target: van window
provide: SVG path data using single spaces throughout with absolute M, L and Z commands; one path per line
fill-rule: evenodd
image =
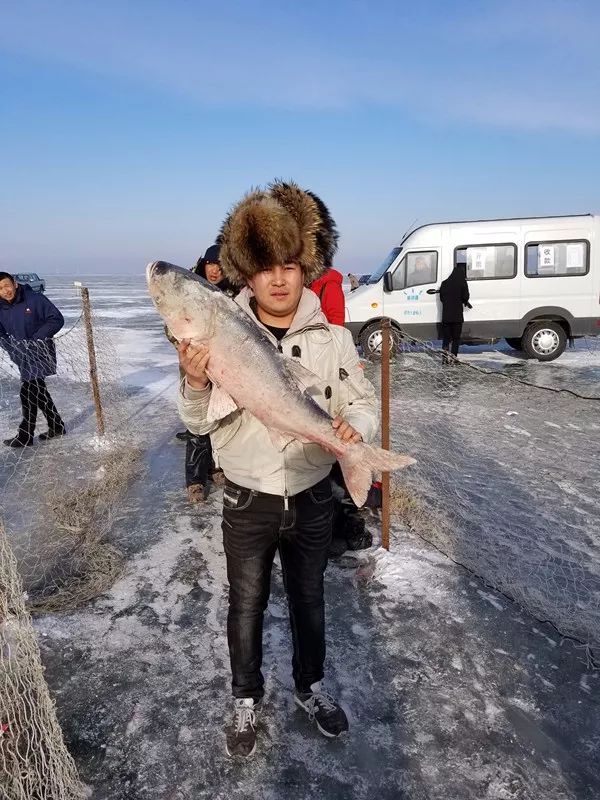
M 465 264 L 467 268 L 467 279 L 470 281 L 479 280 L 508 279 L 516 277 L 517 267 L 517 248 L 515 244 L 494 244 L 490 245 L 478 245 L 456 247 L 454 264 Z
M 437 251 L 409 253 L 406 256 L 406 284 L 405 288 L 437 282 L 437 265 L 438 255 Z
M 574 240 L 572 241 L 556 241 L 533 243 L 528 243 L 525 248 L 526 258 L 526 266 L 525 273 L 527 277 L 554 277 L 579 276 L 587 274 L 589 270 L 589 242 L 585 240 Z
M 388 269 L 400 253 L 402 249 L 401 247 L 395 247 L 391 251 L 381 264 L 370 276 L 368 283 L 373 284 L 377 283 L 383 276 Z
M 420 252 L 411 252 L 407 253 L 398 266 L 394 273 L 393 280 L 393 289 L 403 289 L 426 284 L 437 282 L 438 264 L 438 255 L 437 251 L 424 251 Z

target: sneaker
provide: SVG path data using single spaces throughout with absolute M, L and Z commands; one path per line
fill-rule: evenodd
M 256 713 L 260 707 L 260 702 L 256 702 L 251 698 L 234 699 L 234 718 L 231 727 L 226 730 L 226 751 L 229 756 L 235 756 L 248 757 L 252 756 L 256 748 Z
M 320 732 L 325 736 L 331 738 L 338 737 L 349 729 L 348 719 L 343 709 L 334 699 L 331 695 L 321 690 L 320 682 L 312 684 L 308 693 L 300 693 L 296 690 L 294 700 L 298 706 L 308 713 L 309 721 L 315 721 Z
M 201 484 L 194 484 L 187 487 L 187 493 L 188 501 L 192 504 L 200 504 L 205 501 L 206 497 L 205 487 Z
M 61 427 L 63 428 L 58 428 L 54 430 L 49 430 L 46 432 L 40 434 L 38 438 L 42 441 L 45 441 L 53 438 L 62 436 L 66 434 L 66 427 Z
M 23 438 L 18 435 L 14 437 L 9 439 L 3 440 L 4 445 L 13 448 L 20 448 L 27 447 L 33 445 L 33 437 Z

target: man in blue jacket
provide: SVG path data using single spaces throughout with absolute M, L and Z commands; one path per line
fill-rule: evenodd
M 56 373 L 56 351 L 52 337 L 64 326 L 64 319 L 61 313 L 44 294 L 36 294 L 27 286 L 18 285 L 10 273 L 0 272 L 0 345 L 19 369 L 22 383 L 20 394 L 23 417 L 16 436 L 3 441 L 5 445 L 16 448 L 32 446 L 38 408 L 48 421 L 48 432 L 40 434 L 41 441 L 66 434 L 65 426 L 46 387 L 45 377 Z

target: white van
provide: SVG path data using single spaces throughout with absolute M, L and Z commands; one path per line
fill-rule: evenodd
M 563 353 L 568 339 L 600 334 L 600 216 L 584 215 L 437 223 L 421 226 L 406 235 L 364 285 L 346 296 L 346 325 L 367 356 L 377 354 L 381 347 L 381 318 L 389 317 L 395 330 L 422 340 L 438 339 L 441 304 L 436 290 L 458 262 L 466 264 L 472 310 L 466 309 L 461 339 L 466 344 L 492 342 L 504 337 L 510 345 L 541 361 L 551 361 Z

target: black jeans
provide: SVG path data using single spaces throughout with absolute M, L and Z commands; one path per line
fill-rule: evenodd
M 459 322 L 457 323 L 442 323 L 441 327 L 442 339 L 442 349 L 446 351 L 450 350 L 455 357 L 458 353 L 460 342 L 463 323 Z
M 49 431 L 58 432 L 64 428 L 64 424 L 49 393 L 44 379 L 39 379 L 21 382 L 20 397 L 22 408 L 22 419 L 19 429 L 19 437 L 23 439 L 29 439 L 33 437 L 37 419 L 37 412 L 39 408 L 47 419 Z
M 186 487 L 193 485 L 200 484 L 204 486 L 207 484 L 212 465 L 212 447 L 209 435 L 191 435 L 187 437 L 186 445 L 185 468 Z
M 311 488 L 288 499 L 288 510 L 284 510 L 284 497 L 254 492 L 227 481 L 224 489 L 223 534 L 229 584 L 229 608 L 227 629 L 232 675 L 232 691 L 235 698 L 253 698 L 257 700 L 263 696 L 262 653 L 263 615 L 268 605 L 272 566 L 275 553 L 279 549 L 284 586 L 287 594 L 293 645 L 293 678 L 298 691 L 307 692 L 312 684 L 322 679 L 325 654 L 325 629 L 323 580 L 331 534 L 333 504 L 330 480 L 326 478 Z

